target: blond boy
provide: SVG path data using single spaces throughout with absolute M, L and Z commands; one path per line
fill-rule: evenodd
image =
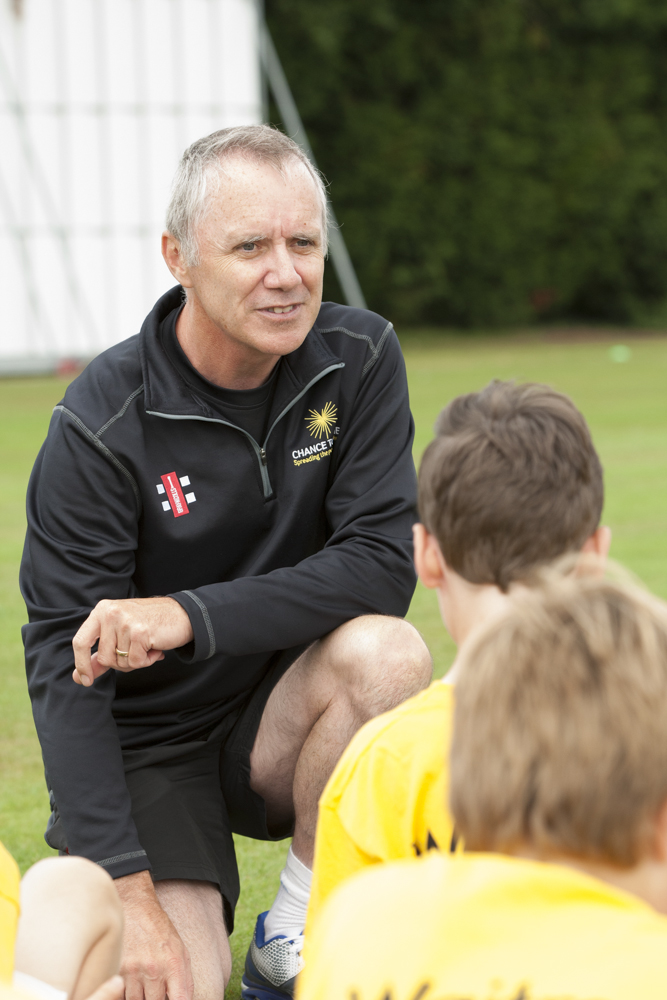
M 461 657 L 451 761 L 451 805 L 458 829 L 473 852 L 453 857 L 436 853 L 422 860 L 387 865 L 361 874 L 333 895 L 316 927 L 301 984 L 300 1000 L 381 1000 L 427 1000 L 445 997 L 460 1000 L 663 1000 L 667 995 L 667 605 L 631 587 L 599 579 L 557 580 L 517 599 L 514 609 L 473 638 Z
M 587 550 L 606 557 L 611 532 L 599 526 L 603 500 L 602 469 L 583 416 L 567 397 L 543 385 L 494 381 L 481 391 L 457 397 L 441 412 L 435 436 L 422 459 L 419 478 L 420 523 L 414 527 L 415 560 L 422 583 L 436 590 L 444 623 L 457 644 L 463 643 L 473 630 L 504 609 L 512 585 L 528 580 L 537 567 L 569 552 Z M 457 838 L 446 802 L 449 782 L 446 754 L 451 730 L 456 664 L 449 675 L 409 701 L 364 726 L 345 751 L 320 800 L 308 930 L 327 896 L 349 876 L 370 865 L 419 855 L 433 849 L 455 850 Z

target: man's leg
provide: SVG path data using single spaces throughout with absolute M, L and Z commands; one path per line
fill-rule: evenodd
M 223 913 L 223 901 L 217 886 L 207 882 L 178 879 L 156 881 L 155 890 L 160 904 L 169 917 L 189 952 L 194 983 L 194 1000 L 222 1000 L 225 988 L 230 978 L 232 959 Z
M 251 787 L 266 800 L 268 830 L 285 828 L 294 819 L 295 831 L 277 897 L 265 918 L 260 918 L 247 956 L 242 993 L 245 1000 L 280 1000 L 293 995 L 296 979 L 302 964 L 300 952 L 310 890 L 318 800 L 336 763 L 355 732 L 371 718 L 397 705 L 429 684 L 432 671 L 431 655 L 416 629 L 401 619 L 368 615 L 350 621 L 308 648 L 289 668 L 272 691 L 264 710 L 251 754 Z
M 231 963 L 223 906 L 233 908 L 238 894 L 238 875 L 230 823 L 220 784 L 220 742 L 233 725 L 233 718 L 223 719 L 210 740 L 201 740 L 142 755 L 139 760 L 131 753 L 125 753 L 126 779 L 139 839 L 150 860 L 151 869 L 117 878 L 116 887 L 124 906 L 126 927 L 122 970 L 126 984 L 126 1000 L 192 1000 L 221 1000 Z
M 125 909 L 125 932 L 121 972 L 125 980 L 125 1000 L 164 1000 L 166 994 L 173 1000 L 221 1000 L 231 969 L 231 956 L 223 915 L 223 901 L 217 887 L 210 882 L 186 879 L 164 879 L 153 883 L 148 872 L 140 872 L 142 885 L 138 888 L 129 881 L 137 876 L 126 876 L 117 880 L 117 888 Z
M 70 1000 L 85 1000 L 120 968 L 123 917 L 121 905 L 112 880 L 106 872 L 96 864 L 79 857 L 62 857 L 40 861 L 27 872 L 21 884 L 21 910 L 15 952 L 15 969 L 17 973 L 33 977 L 67 993 Z
M 394 707 L 427 686 L 431 678 L 432 664 L 430 653 L 417 631 L 403 619 L 381 616 L 365 616 L 351 620 L 308 648 L 285 673 L 271 693 L 262 717 L 251 755 L 251 786 L 266 802 L 268 827 L 282 825 L 292 817 L 296 820 L 292 851 L 306 868 L 312 867 L 318 800 L 335 765 L 354 733 L 368 720 Z

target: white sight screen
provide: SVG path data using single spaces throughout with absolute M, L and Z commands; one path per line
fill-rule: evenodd
M 197 138 L 225 126 L 262 121 L 258 36 L 259 16 L 256 0 L 0 0 L 0 284 L 3 305 L 0 323 L 0 366 L 11 369 L 11 359 L 86 358 L 135 333 L 156 299 L 174 283 L 160 256 L 160 238 L 171 180 L 181 151 Z

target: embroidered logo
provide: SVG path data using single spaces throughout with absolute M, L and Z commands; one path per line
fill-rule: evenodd
M 304 418 L 307 422 L 308 429 L 311 435 L 319 439 L 324 436 L 329 437 L 332 428 L 335 423 L 337 416 L 337 407 L 331 402 L 327 402 L 320 412 L 311 409 L 308 416 Z
M 188 505 L 196 501 L 195 493 L 191 492 L 184 495 L 182 488 L 191 485 L 188 476 L 177 477 L 175 471 L 161 476 L 162 483 L 156 485 L 157 494 L 166 494 L 168 499 L 162 501 L 163 510 L 167 511 L 171 508 L 175 518 L 189 513 Z

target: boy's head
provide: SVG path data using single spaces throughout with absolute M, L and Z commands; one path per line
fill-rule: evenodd
M 588 576 L 579 579 L 561 576 L 518 595 L 504 616 L 476 635 L 461 653 L 451 757 L 451 807 L 458 829 L 470 850 L 528 853 L 543 859 L 583 861 L 615 870 L 634 869 L 648 858 L 662 865 L 662 884 L 667 886 L 667 605 L 634 586 Z
M 493 381 L 481 391 L 456 397 L 441 413 L 435 426 L 436 436 L 423 455 L 419 475 L 419 512 L 424 529 L 436 540 L 447 567 L 471 584 L 493 584 L 505 593 L 512 583 L 526 578 L 535 567 L 582 548 L 598 527 L 603 503 L 603 474 L 585 419 L 568 397 L 542 384 Z

